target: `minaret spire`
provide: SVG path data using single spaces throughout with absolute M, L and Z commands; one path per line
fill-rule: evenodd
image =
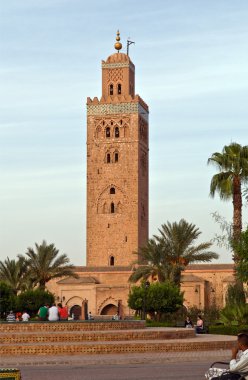
M 119 50 L 123 49 L 122 48 L 122 43 L 120 41 L 121 37 L 120 39 L 120 33 L 118 29 L 117 32 L 116 41 L 117 41 L 114 46 L 115 48 L 118 52 L 119 54 Z

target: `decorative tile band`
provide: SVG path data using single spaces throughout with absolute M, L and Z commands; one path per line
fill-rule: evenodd
M 141 114 L 143 118 L 147 121 L 148 121 L 148 114 L 146 110 L 138 103 L 127 102 L 127 103 L 106 104 L 88 105 L 87 106 L 87 115 L 90 116 L 94 115 L 95 116 L 103 115 L 118 114 L 130 114 L 137 113 Z
M 118 63 L 102 63 L 102 68 L 106 68 L 110 69 L 115 68 L 121 68 L 130 67 L 134 72 L 135 70 L 135 69 L 134 65 L 127 62 L 122 63 L 118 62 L 120 63 L 116 62 Z

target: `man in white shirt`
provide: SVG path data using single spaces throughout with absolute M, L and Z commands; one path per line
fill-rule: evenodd
M 51 321 L 58 321 L 59 319 L 59 314 L 58 309 L 54 303 L 49 309 L 48 312 L 48 320 Z
M 24 322 L 28 322 L 30 318 L 30 316 L 25 310 L 22 315 L 22 321 Z
M 205 375 L 207 379 L 215 380 L 219 379 L 224 380 L 238 380 L 240 376 L 236 372 L 243 373 L 248 372 L 248 334 L 244 333 L 238 334 L 237 344 L 232 349 L 232 356 L 229 365 L 229 371 L 224 369 L 216 368 L 210 368 Z M 248 374 L 244 379 L 248 380 Z

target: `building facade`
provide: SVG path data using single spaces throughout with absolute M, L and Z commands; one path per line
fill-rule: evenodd
M 66 278 L 48 283 L 48 289 L 56 295 L 58 301 L 65 303 L 70 308 L 71 313 L 81 315 L 81 306 L 86 300 L 88 304 L 88 310 L 94 315 L 112 315 L 121 310 L 123 316 L 131 315 L 133 311 L 128 308 L 127 301 L 130 288 L 129 278 L 132 272 L 132 264 L 135 258 L 134 253 L 148 240 L 148 198 L 149 160 L 148 151 L 149 147 L 148 106 L 139 95 L 135 95 L 135 67 L 127 54 L 119 52 L 121 46 L 119 34 L 117 35 L 115 47 L 117 51 L 102 62 L 102 94 L 100 98 L 87 98 L 87 266 L 75 268 L 80 279 Z M 212 306 L 223 307 L 227 286 L 234 281 L 232 264 L 190 265 L 183 275 L 182 291 L 184 291 L 186 307 L 195 306 L 201 309 Z

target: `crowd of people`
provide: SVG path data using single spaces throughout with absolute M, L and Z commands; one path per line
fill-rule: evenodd
M 54 304 L 50 306 L 49 304 L 40 307 L 38 311 L 37 316 L 38 320 L 43 321 L 51 321 L 68 320 L 69 316 L 68 310 L 67 306 L 62 306 L 62 304 L 58 302 L 57 306 Z M 25 309 L 22 313 L 20 312 L 15 313 L 12 311 L 10 311 L 6 318 L 7 323 L 8 322 L 19 322 L 17 321 L 27 322 L 30 320 L 30 316 Z
M 51 306 L 47 305 L 41 306 L 38 312 L 38 318 L 40 321 L 44 321 L 46 320 L 51 321 L 68 320 L 69 315 L 67 306 L 62 306 L 61 302 L 60 304 L 59 302 L 58 305 L 54 304 Z

